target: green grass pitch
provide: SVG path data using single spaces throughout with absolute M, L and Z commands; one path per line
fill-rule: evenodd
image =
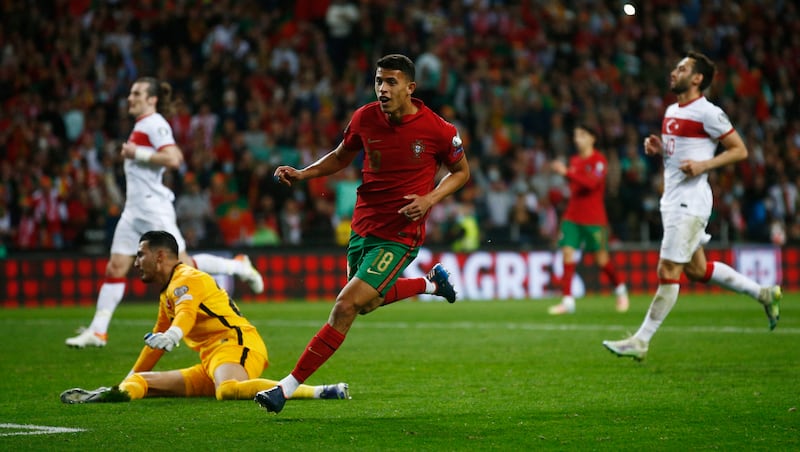
M 91 388 L 118 383 L 128 373 L 155 318 L 156 302 L 123 302 L 111 326 L 109 345 L 103 349 L 72 350 L 63 341 L 91 318 L 92 308 L 12 309 L 1 312 L 3 342 L 0 375 L 0 450 L 219 450 L 366 451 L 682 450 L 800 450 L 800 314 L 797 294 L 785 294 L 780 326 L 770 333 L 762 308 L 744 295 L 683 295 L 650 346 L 649 358 L 643 363 L 616 357 L 602 347 L 601 340 L 621 338 L 637 329 L 649 304 L 649 296 L 635 296 L 629 313 L 617 314 L 610 296 L 591 296 L 578 300 L 578 314 L 564 317 L 549 317 L 545 310 L 554 300 L 443 303 L 410 301 L 394 304 L 359 318 L 341 348 L 307 383 L 349 382 L 353 399 L 290 401 L 279 415 L 268 414 L 251 401 L 218 402 L 212 399 L 151 399 L 119 404 L 63 405 L 58 398 L 61 391 L 76 386 Z M 308 341 L 327 318 L 331 303 L 239 304 L 246 316 L 259 328 L 268 345 L 271 364 L 263 376 L 277 380 L 289 372 Z M 197 362 L 194 353 L 184 346 L 165 356 L 155 370 L 185 367 Z

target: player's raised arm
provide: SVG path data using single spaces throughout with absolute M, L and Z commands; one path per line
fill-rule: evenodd
M 321 177 L 333 174 L 341 170 L 350 165 L 357 154 L 357 152 L 346 150 L 343 141 L 333 150 L 315 162 L 300 171 L 290 166 L 280 166 L 275 169 L 274 176 L 280 183 L 291 186 L 292 182 Z

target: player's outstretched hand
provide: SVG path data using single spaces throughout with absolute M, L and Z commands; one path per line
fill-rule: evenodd
M 567 166 L 560 160 L 555 160 L 550 163 L 550 167 L 553 172 L 562 176 L 567 174 L 568 170 Z
M 291 183 L 300 179 L 299 172 L 298 170 L 292 167 L 288 166 L 280 166 L 275 169 L 274 176 L 275 180 L 280 183 L 289 186 L 293 185 Z
M 144 336 L 144 340 L 147 345 L 154 349 L 160 349 L 169 352 L 178 346 L 180 339 L 179 335 L 173 330 L 168 330 L 163 333 L 148 333 Z
M 652 134 L 644 139 L 644 146 L 645 154 L 649 156 L 661 154 L 663 149 L 663 144 L 661 140 L 658 136 Z

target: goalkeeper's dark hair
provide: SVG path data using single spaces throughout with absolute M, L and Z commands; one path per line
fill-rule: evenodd
M 139 242 L 148 242 L 149 249 L 164 249 L 171 253 L 174 257 L 178 257 L 178 244 L 173 235 L 165 231 L 149 231 L 142 235 Z
M 175 110 L 172 97 L 172 88 L 169 83 L 160 81 L 153 77 L 141 77 L 136 80 L 136 83 L 148 83 L 147 96 L 150 97 L 154 96 L 158 98 L 156 106 L 156 110 L 164 116 L 168 117 L 172 116 Z
M 704 76 L 699 88 L 701 92 L 707 89 L 713 81 L 716 70 L 715 64 L 705 54 L 695 51 L 688 51 L 685 56 L 693 60 L 694 62 L 693 73 L 698 73 Z
M 415 65 L 407 56 L 400 54 L 391 54 L 381 57 L 377 62 L 377 67 L 384 69 L 395 70 L 399 70 L 405 75 L 409 82 L 415 81 Z

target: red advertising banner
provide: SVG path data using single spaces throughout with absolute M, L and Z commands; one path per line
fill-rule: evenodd
M 547 251 L 490 251 L 465 254 L 422 249 L 418 257 L 407 270 L 405 276 L 422 276 L 437 262 L 442 262 L 450 271 L 460 299 L 481 300 L 506 299 L 533 299 L 557 296 L 557 280 L 561 273 L 560 255 Z M 0 301 L 4 308 L 51 306 L 93 306 L 104 275 L 107 257 L 62 256 L 27 256 L 0 261 Z M 248 251 L 252 261 L 265 277 L 265 292 L 255 297 L 241 282 L 235 282 L 230 289 L 237 300 L 264 302 L 282 302 L 291 300 L 332 301 L 346 281 L 346 264 L 343 250 L 290 250 L 264 249 Z M 732 249 L 706 250 L 709 261 L 718 260 L 731 264 L 740 271 L 757 280 L 763 285 L 782 284 L 786 291 L 797 291 L 800 287 L 800 248 L 741 247 Z M 612 258 L 620 273 L 624 275 L 631 293 L 651 293 L 657 286 L 656 268 L 658 260 L 658 250 L 612 251 Z M 593 264 L 591 256 L 586 256 L 578 266 L 578 276 L 572 281 L 575 295 L 611 293 L 609 283 Z M 158 297 L 155 289 L 139 281 L 134 269 L 128 277 L 125 299 L 138 300 Z M 682 291 L 706 292 L 723 290 L 710 285 L 685 281 Z

